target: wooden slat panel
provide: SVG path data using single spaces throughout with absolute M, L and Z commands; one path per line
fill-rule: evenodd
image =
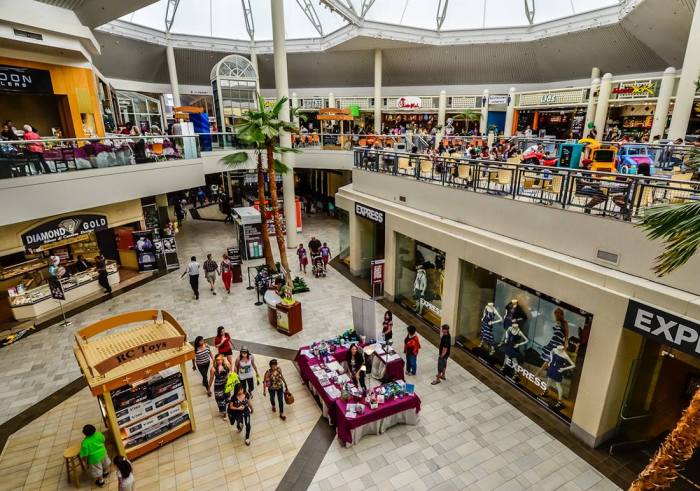
M 144 311 L 138 311 L 121 314 L 99 321 L 78 331 L 78 335 L 84 339 L 87 339 L 100 333 L 112 328 L 136 322 L 154 320 L 158 317 L 158 310 L 146 310 Z

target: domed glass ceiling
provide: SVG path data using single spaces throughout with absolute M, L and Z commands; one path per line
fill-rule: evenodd
M 490 28 L 519 27 L 560 19 L 603 8 L 617 5 L 623 0 L 339 0 L 285 0 L 285 22 L 287 39 L 316 38 L 327 35 L 351 23 L 358 24 L 374 22 L 431 30 L 449 31 Z M 251 8 L 255 40 L 270 40 L 272 36 L 270 0 L 180 0 L 171 29 L 172 33 L 242 40 L 250 39 L 245 22 L 244 5 L 249 4 Z M 149 6 L 122 17 L 121 20 L 162 31 L 165 31 L 165 17 L 168 3 L 177 3 L 176 0 L 160 0 Z

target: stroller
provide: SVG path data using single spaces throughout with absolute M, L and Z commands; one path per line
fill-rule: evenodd
M 313 275 L 317 278 L 326 276 L 326 272 L 324 266 L 321 254 L 312 254 L 311 257 L 312 271 Z

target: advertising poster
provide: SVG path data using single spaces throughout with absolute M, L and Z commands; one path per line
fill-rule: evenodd
M 139 272 L 157 270 L 156 251 L 152 231 L 133 231 L 134 249 L 136 253 Z
M 51 298 L 59 300 L 65 300 L 65 293 L 62 285 L 59 279 L 53 277 L 49 277 L 48 280 L 49 287 L 51 294 Z

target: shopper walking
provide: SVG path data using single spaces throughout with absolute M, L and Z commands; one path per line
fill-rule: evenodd
M 276 359 L 272 359 L 269 363 L 269 370 L 266 371 L 263 378 L 263 396 L 267 395 L 265 390 L 269 391 L 270 401 L 272 409 L 272 412 L 276 412 L 276 406 L 275 399 L 277 399 L 277 403 L 279 407 L 279 416 L 283 421 L 287 420 L 284 414 L 284 394 L 286 391 L 287 384 Z
M 117 454 L 114 459 L 114 463 L 117 469 L 118 485 L 118 491 L 134 491 L 135 485 L 135 479 L 131 463 L 127 458 Z
M 450 354 L 451 344 L 451 336 L 449 332 L 449 327 L 447 324 L 443 324 L 441 328 L 441 336 L 439 348 L 438 365 L 436 378 L 430 383 L 434 385 L 440 384 L 441 380 L 446 380 L 445 373 L 448 359 Z
M 207 395 L 211 397 L 211 392 L 209 388 L 208 376 L 211 365 L 214 360 L 210 349 L 202 336 L 197 336 L 194 341 L 195 353 L 195 357 L 192 362 L 193 370 L 199 370 L 202 377 L 202 382 L 204 387 L 207 391 Z
M 328 247 L 326 242 L 323 242 L 323 244 L 320 248 L 320 251 L 325 272 L 327 269 L 327 265 L 330 259 L 331 259 L 331 255 L 330 248 Z
M 217 295 L 214 290 L 216 279 L 219 272 L 218 265 L 213 259 L 212 261 L 211 254 L 207 254 L 207 258 L 203 265 L 203 268 L 205 272 L 205 277 L 210 287 L 210 290 L 213 295 Z
M 241 384 L 243 384 L 252 399 L 253 394 L 256 378 L 258 385 L 260 381 L 258 369 L 253 356 L 250 353 L 247 347 L 242 347 L 239 356 L 236 360 L 235 366 L 235 370 L 239 377 Z
M 98 273 L 98 283 L 104 290 L 105 294 L 112 295 L 112 290 L 110 283 L 109 285 L 108 273 L 106 267 L 106 260 L 104 256 L 100 253 L 94 258 L 96 269 Z
M 102 487 L 106 484 L 105 480 L 108 476 L 111 463 L 106 451 L 105 438 L 102 432 L 98 432 L 93 425 L 89 424 L 84 426 L 82 431 L 85 437 L 81 442 L 80 457 L 84 459 L 90 476 L 94 479 L 97 486 Z
M 387 310 L 384 315 L 383 323 L 382 328 L 382 333 L 384 337 L 385 343 L 386 345 L 392 344 L 393 330 L 393 316 L 392 312 Z
M 228 295 L 230 291 L 232 279 L 232 264 L 227 254 L 223 254 L 222 261 L 220 265 L 220 272 L 223 284 Z
M 197 262 L 195 256 L 192 256 L 191 259 L 181 277 L 182 279 L 186 275 L 188 275 L 191 288 L 195 296 L 195 300 L 199 300 L 199 282 L 200 266 Z
M 225 388 L 231 368 L 224 355 L 219 354 L 214 358 L 214 363 L 210 371 L 209 387 L 208 388 L 210 392 L 213 384 L 214 388 L 214 395 L 219 412 L 219 413 L 225 420 L 226 416 L 226 405 Z
M 234 347 L 229 334 L 225 330 L 224 326 L 219 326 L 217 329 L 217 333 L 215 338 L 214 343 L 217 349 L 218 353 L 226 357 L 230 367 L 234 367 L 233 352 Z
M 406 356 L 406 373 L 410 375 L 416 375 L 417 367 L 417 359 L 418 353 L 421 347 L 415 326 L 410 325 L 406 327 L 408 333 L 404 341 L 404 352 Z
M 250 394 L 245 391 L 244 384 L 240 383 L 235 386 L 228 404 L 227 410 L 230 424 L 232 425 L 235 423 L 240 433 L 245 425 L 245 445 L 250 447 L 251 421 L 250 417 L 253 412 L 253 408 Z
M 306 275 L 306 267 L 308 263 L 308 259 L 307 252 L 303 245 L 304 244 L 299 244 L 298 248 L 296 252 L 298 256 L 299 259 L 300 271 L 303 271 Z

